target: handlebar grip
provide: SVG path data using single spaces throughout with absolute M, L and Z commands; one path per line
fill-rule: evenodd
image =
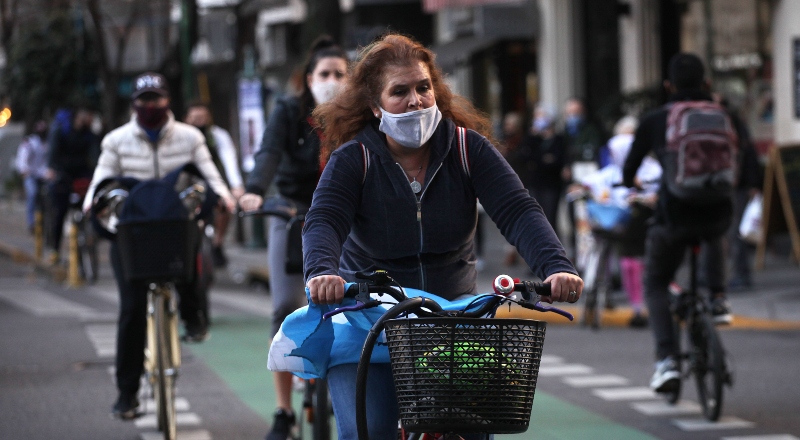
M 361 283 L 351 282 L 346 282 L 344 285 L 344 297 L 347 298 L 355 298 L 359 291 L 359 284 Z
M 494 279 L 493 287 L 496 294 L 507 296 L 514 292 L 522 292 L 524 297 L 527 294 L 536 294 L 542 296 L 551 296 L 551 287 L 550 283 L 542 283 L 530 281 L 520 281 L 514 279 L 508 275 L 500 275 Z
M 543 296 L 551 296 L 551 283 L 541 283 L 529 281 L 525 281 L 521 283 L 527 291 Z

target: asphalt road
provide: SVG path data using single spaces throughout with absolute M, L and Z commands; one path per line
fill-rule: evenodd
M 800 438 L 800 420 L 796 415 L 800 405 L 800 364 L 797 350 L 800 331 L 740 329 L 724 330 L 722 336 L 735 368 L 735 384 L 726 394 L 721 423 L 705 423 L 698 412 L 693 385 L 687 383 L 682 404 L 669 408 L 645 389 L 652 369 L 650 332 L 612 326 L 594 332 L 577 326 L 560 325 L 554 320 L 548 327 L 531 425 L 527 433 L 499 439 L 696 439 L 787 440 Z M 157 439 L 150 415 L 128 423 L 110 419 L 109 410 L 116 395 L 112 373 L 117 300 L 113 282 L 106 276 L 96 285 L 71 289 L 36 274 L 31 267 L 0 256 L 0 382 L 0 439 Z M 178 385 L 179 409 L 179 439 L 260 439 L 267 431 L 274 405 L 271 377 L 266 368 L 269 304 L 267 292 L 244 285 L 227 285 L 212 292 L 212 338 L 204 344 L 186 346 Z

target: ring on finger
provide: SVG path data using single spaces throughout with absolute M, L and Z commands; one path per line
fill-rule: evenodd
M 571 299 L 577 296 L 577 292 L 574 290 L 573 290 L 569 292 L 568 297 Z

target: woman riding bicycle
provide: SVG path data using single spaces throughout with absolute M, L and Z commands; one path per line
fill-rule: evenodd
M 317 131 L 310 123 L 311 112 L 316 106 L 329 100 L 338 89 L 347 73 L 347 54 L 330 37 L 322 36 L 313 43 L 302 73 L 302 91 L 300 95 L 279 100 L 266 128 L 261 149 L 256 153 L 254 169 L 248 178 L 245 193 L 238 202 L 244 211 L 252 211 L 262 205 L 264 194 L 274 179 L 282 202 L 302 212 L 307 210 L 319 177 L 321 167 L 320 156 L 320 139 Z M 287 220 L 271 216 L 269 225 L 268 248 L 268 263 L 273 313 L 272 318 L 271 337 L 274 337 L 287 315 L 305 304 L 305 298 L 302 294 L 304 283 L 300 260 L 295 268 L 286 266 L 287 251 L 293 248 L 299 252 L 302 245 L 298 234 L 290 234 Z M 272 428 L 266 440 L 285 440 L 296 420 L 292 408 L 292 374 L 287 372 L 274 372 L 273 377 L 276 389 L 278 407 L 275 413 Z
M 315 303 L 330 304 L 342 302 L 345 281 L 355 281 L 356 270 L 386 269 L 401 285 L 424 290 L 448 299 L 477 294 L 474 242 L 478 199 L 509 242 L 515 245 L 537 276 L 552 284 L 552 300 L 577 302 L 584 286 L 537 202 L 531 198 L 509 165 L 486 137 L 479 133 L 490 134 L 490 123 L 466 100 L 453 94 L 445 83 L 431 51 L 406 36 L 389 33 L 363 49 L 340 95 L 314 110 L 315 121 L 324 129 L 323 147 L 333 151 L 317 187 L 304 229 L 304 266 L 310 297 Z M 396 438 L 398 411 L 389 364 L 376 364 L 370 368 L 367 414 L 370 435 L 374 438 Z M 331 366 L 327 374 L 340 439 L 357 439 L 354 413 L 356 364 Z

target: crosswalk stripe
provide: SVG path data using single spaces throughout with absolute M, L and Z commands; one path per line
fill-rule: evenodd
M 23 310 L 36 316 L 51 317 L 97 318 L 101 314 L 89 307 L 83 305 L 76 302 L 67 300 L 56 295 L 45 291 L 33 288 L 25 289 L 4 289 L 0 290 L 0 298 Z
M 665 401 L 641 402 L 632 403 L 631 406 L 638 412 L 646 415 L 655 416 L 669 416 L 693 414 L 698 414 L 702 411 L 700 406 L 698 403 L 690 401 L 682 400 L 673 405 L 668 403 Z
M 201 424 L 201 419 L 196 413 L 176 413 L 176 424 L 178 427 L 183 426 L 195 426 Z M 134 421 L 135 426 L 139 428 L 157 428 L 157 419 L 156 414 L 150 413 L 151 414 L 146 414 Z
M 540 362 L 541 365 L 548 364 L 560 364 L 564 362 L 563 358 L 559 356 L 543 354 L 541 357 Z
M 98 357 L 114 357 L 116 354 L 116 324 L 94 324 L 85 326 L 85 331 L 96 352 Z
M 544 365 L 540 365 L 539 376 L 564 376 L 582 374 L 590 374 L 594 371 L 591 367 L 580 364 L 546 364 Z
M 175 397 L 175 406 L 176 412 L 188 412 L 190 408 L 190 405 L 187 399 L 183 397 Z M 143 411 L 147 414 L 155 412 L 155 399 L 145 399 L 141 401 L 141 407 Z
M 590 376 L 586 376 L 566 377 L 562 379 L 564 383 L 576 388 L 587 387 L 612 386 L 615 385 L 627 385 L 629 381 L 624 377 L 617 375 L 592 375 Z
M 635 400 L 653 399 L 657 398 L 656 394 L 648 387 L 628 387 L 624 388 L 611 388 L 597 389 L 593 390 L 593 394 L 605 400 L 610 401 Z
M 177 437 L 181 440 L 213 440 L 210 432 L 206 430 L 199 430 L 185 431 L 179 430 L 177 433 Z M 140 438 L 142 440 L 163 440 L 164 434 L 160 432 L 147 432 L 145 433 L 141 433 Z
M 777 434 L 775 435 L 764 435 L 742 436 L 724 437 L 720 440 L 800 440 L 800 438 L 793 435 L 787 434 Z
M 712 422 L 704 418 L 690 419 L 676 419 L 671 422 L 683 431 L 703 431 L 716 430 L 735 429 L 752 428 L 755 424 L 752 422 L 730 416 L 732 417 L 721 417 L 717 422 Z

